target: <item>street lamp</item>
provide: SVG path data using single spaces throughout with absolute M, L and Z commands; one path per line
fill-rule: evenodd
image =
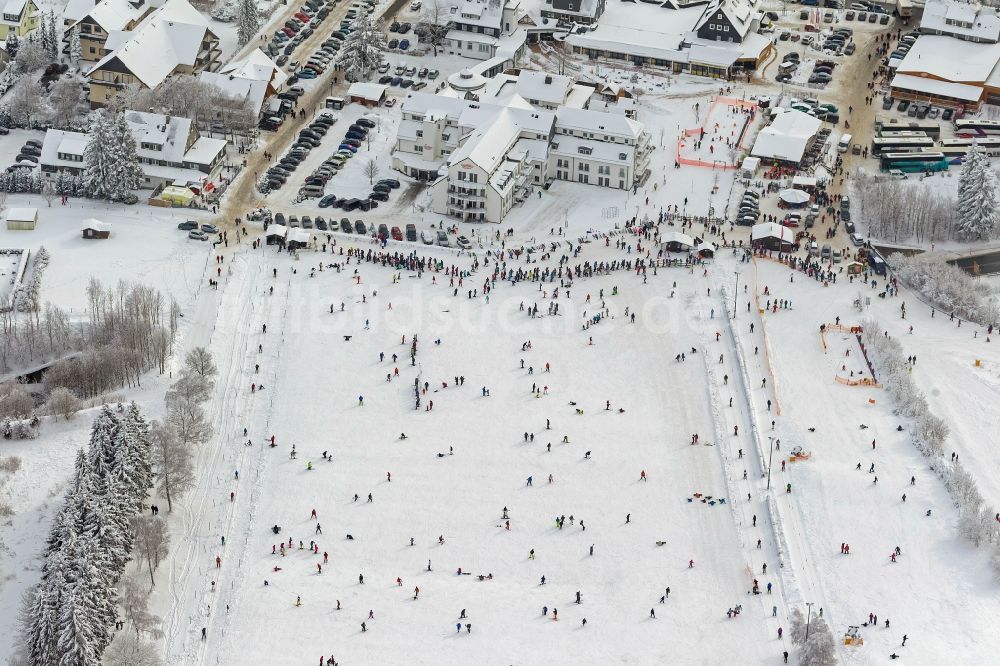
M 738 281 L 739 275 L 738 271 L 733 271 L 736 278 L 736 285 L 734 293 L 734 307 L 733 314 L 735 319 L 737 311 L 738 286 Z
M 810 627 L 811 615 L 811 609 L 814 603 L 815 602 L 805 602 L 808 608 L 806 633 L 805 640 L 808 641 Z

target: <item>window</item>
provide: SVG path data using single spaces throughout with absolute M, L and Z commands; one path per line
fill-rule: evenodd
M 592 148 L 588 146 L 579 146 L 578 149 L 578 153 L 584 155 L 591 155 L 592 153 Z
M 725 32 L 729 32 L 729 25 L 724 25 L 723 27 L 723 31 Z
M 145 142 L 141 142 L 141 148 L 145 150 L 162 151 L 162 146 L 159 144 Z
M 424 148 L 422 145 L 416 144 L 414 146 L 414 151 L 419 153 L 423 152 Z
M 423 137 L 423 130 L 416 130 L 416 137 Z
M 627 159 L 627 154 L 625 153 L 619 153 L 619 159 L 623 161 Z
M 474 173 L 469 173 L 469 178 L 470 182 L 478 182 L 478 174 Z
M 620 170 L 619 168 L 619 175 L 622 179 L 623 178 L 626 176 L 626 170 L 625 168 L 621 168 Z
M 83 155 L 76 154 L 62 153 L 61 152 L 56 154 L 59 159 L 64 161 L 83 162 Z
M 458 176 L 458 180 L 462 181 L 466 180 L 466 176 L 467 176 L 466 172 L 462 171 L 459 171 Z
M 588 184 L 589 182 L 589 177 L 586 173 L 582 173 L 578 175 L 578 182 Z

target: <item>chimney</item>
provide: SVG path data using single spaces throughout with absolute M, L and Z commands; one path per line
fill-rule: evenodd
M 548 84 L 552 84 L 552 79 L 551 75 L 546 75 L 544 79 L 544 83 L 548 85 Z

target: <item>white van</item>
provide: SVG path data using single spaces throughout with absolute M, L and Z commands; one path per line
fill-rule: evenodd
M 843 134 L 840 139 L 838 143 L 838 152 L 842 153 L 847 152 L 850 148 L 852 141 L 852 134 Z

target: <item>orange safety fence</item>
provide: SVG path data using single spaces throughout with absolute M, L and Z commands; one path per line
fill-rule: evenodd
M 756 103 L 733 98 L 720 97 L 715 98 L 706 113 L 705 120 L 700 127 L 682 130 L 682 137 L 700 135 L 705 129 L 714 110 L 721 104 L 738 108 L 749 109 L 751 113 L 745 124 L 744 129 L 755 121 L 758 107 Z M 721 161 L 708 161 L 682 157 L 680 151 L 684 144 L 683 138 L 677 141 L 675 158 L 678 163 L 687 166 L 693 166 L 724 170 L 733 170 L 738 169 L 739 165 L 722 163 Z M 742 138 L 745 138 L 745 131 L 736 149 L 742 150 L 744 146 Z
M 851 379 L 835 376 L 835 381 L 840 384 L 852 386 L 861 386 L 877 388 L 882 388 L 882 385 L 869 378 Z

